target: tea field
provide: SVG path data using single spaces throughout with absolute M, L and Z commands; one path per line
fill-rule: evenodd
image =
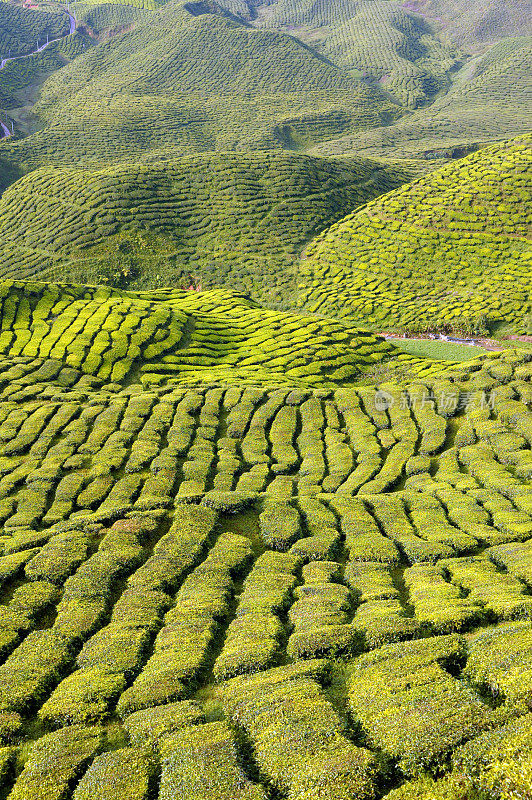
M 458 363 L 415 359 L 375 336 L 323 318 L 267 311 L 229 292 L 134 292 L 107 288 L 18 281 L 1 284 L 0 373 L 0 797 L 12 800 L 289 799 L 508 798 L 526 786 L 531 750 L 532 588 L 532 353 L 510 349 Z M 388 367 L 386 383 L 371 382 L 374 366 Z
M 69 22 L 66 13 L 49 12 L 38 10 L 22 8 L 7 2 L 0 2 L 0 61 L 6 58 L 25 55 L 36 49 L 38 42 L 42 44 L 47 38 L 52 39 L 65 35 L 69 29 Z
M 337 161 L 287 153 L 233 154 L 210 153 L 149 163 L 132 163 L 96 170 L 42 167 L 9 187 L 0 198 L 0 276 L 105 283 L 124 288 L 150 288 L 156 286 L 200 286 L 206 289 L 228 285 L 274 307 L 289 307 L 296 285 L 296 265 L 303 246 L 315 235 L 359 205 L 403 183 L 413 175 L 407 169 L 365 159 Z
M 437 0 L 271 0 L 76 2 L 68 10 L 51 1 L 32 8 L 0 1 L 0 57 L 33 52 L 36 37 L 59 38 L 42 52 L 0 65 L 0 103 L 3 135 L 0 150 L 0 800 L 532 800 L 532 374 L 530 266 L 530 140 L 526 78 L 530 52 L 527 1 Z M 399 334 L 431 331 L 516 337 L 515 347 L 497 351 L 401 340 Z
M 103 165 L 131 160 L 132 152 L 139 158 L 171 149 L 176 155 L 216 150 L 253 152 L 257 150 L 300 149 L 351 130 L 358 130 L 391 121 L 401 115 L 401 109 L 379 90 L 322 58 L 293 37 L 281 32 L 257 29 L 219 9 L 219 13 L 207 13 L 203 5 L 173 1 L 127 28 L 125 32 L 100 43 L 52 74 L 41 87 L 39 101 L 31 108 L 36 120 L 32 136 L 3 143 L 0 157 L 7 162 L 35 166 L 54 164 Z
M 423 105 L 450 83 L 450 73 L 460 63 L 460 55 L 456 48 L 436 37 L 423 20 L 398 3 L 378 0 L 368 3 L 358 3 L 351 0 L 332 0 L 328 2 L 296 2 L 292 0 L 275 0 L 271 3 L 253 3 L 257 16 L 249 15 L 256 25 L 283 30 L 297 35 L 340 68 L 359 71 L 365 78 L 380 84 L 398 104 L 411 109 Z M 225 4 L 237 13 L 238 4 L 229 3 Z
M 313 147 L 310 151 L 317 155 L 343 155 L 351 152 L 358 155 L 426 158 L 461 157 L 483 145 L 530 132 L 531 123 L 529 90 L 527 84 L 527 76 L 530 70 L 532 39 L 530 29 L 527 35 L 504 38 L 485 52 L 466 62 L 463 68 L 453 74 L 453 82 L 446 93 L 436 97 L 430 107 L 419 109 L 390 125 L 341 136 Z
M 529 136 L 485 148 L 374 201 L 332 226 L 307 247 L 301 264 L 300 303 L 311 311 L 352 317 L 367 324 L 414 330 L 456 330 L 466 334 L 509 325 L 521 334 L 527 333 L 532 306 L 530 296 L 530 213 L 529 209 L 531 148 Z

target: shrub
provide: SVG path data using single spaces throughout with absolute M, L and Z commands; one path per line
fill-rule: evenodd
M 117 800 L 147 800 L 157 770 L 154 762 L 146 752 L 130 747 L 126 747 L 110 752 L 104 753 L 96 757 L 76 788 L 73 795 L 74 800 L 108 800 L 111 793 Z
M 96 728 L 86 728 L 74 725 L 43 736 L 33 744 L 24 767 L 11 793 L 12 800 L 60 800 L 83 772 L 86 766 L 98 752 L 103 742 L 100 730 Z
M 416 773 L 424 768 L 441 765 L 452 748 L 490 726 L 490 714 L 486 706 L 440 666 L 451 663 L 464 656 L 464 644 L 457 636 L 446 636 L 398 644 L 392 644 L 359 657 L 353 664 L 349 682 L 349 695 L 351 707 L 373 743 L 398 760 L 404 774 Z
M 213 722 L 203 725 L 197 725 L 167 735 L 161 744 L 162 768 L 160 794 L 161 800 L 171 800 L 178 793 L 185 799 L 201 797 L 207 800 L 233 800 L 237 796 L 247 800 L 263 800 L 265 796 L 264 789 L 260 786 L 252 783 L 245 775 L 239 763 L 233 734 L 225 722 Z
M 138 747 L 148 746 L 157 749 L 164 740 L 166 736 L 185 727 L 206 722 L 201 707 L 193 701 L 185 700 L 138 711 L 126 717 L 123 722 L 124 726 L 133 744 Z

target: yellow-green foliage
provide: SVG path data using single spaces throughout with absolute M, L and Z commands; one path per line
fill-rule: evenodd
M 380 198 L 329 229 L 308 247 L 301 265 L 300 304 L 313 311 L 354 317 L 374 326 L 392 326 L 415 330 L 448 329 L 469 333 L 480 331 L 491 323 L 509 323 L 520 332 L 526 332 L 526 317 L 532 310 L 529 293 L 530 251 L 528 242 L 529 220 L 526 210 L 527 193 L 526 178 L 530 165 L 530 139 L 522 138 L 486 149 Z
M 233 733 L 225 722 L 213 722 L 208 724 L 196 726 L 168 735 L 162 744 L 162 771 L 160 796 L 161 800 L 173 800 L 178 794 L 185 800 L 192 800 L 200 796 L 206 800 L 233 800 L 236 796 L 245 800 L 262 800 L 266 797 L 263 788 L 248 780 L 238 762 Z
M 288 800 L 374 800 L 391 792 L 389 800 L 515 800 L 530 784 L 531 583 L 532 497 L 529 466 L 532 441 L 532 355 L 525 349 L 489 353 L 456 364 L 404 358 L 386 341 L 327 319 L 265 311 L 236 293 L 169 290 L 139 293 L 83 286 L 15 282 L 2 285 L 0 377 L 0 778 L 8 800 L 95 800 L 195 797 L 229 800 L 283 795 Z M 388 372 L 386 382 L 374 387 L 375 366 Z M 132 341 L 140 350 L 130 362 Z
M 453 83 L 447 92 L 436 98 L 429 108 L 421 108 L 391 125 L 342 136 L 314 147 L 313 152 L 321 155 L 336 156 L 349 153 L 361 154 L 369 156 L 388 155 L 395 157 L 439 159 L 444 158 L 460 158 L 478 149 L 480 145 L 528 133 L 530 129 L 527 79 L 531 47 L 530 29 L 524 24 L 527 15 L 523 12 L 515 33 L 527 34 L 512 38 L 503 38 L 474 63 L 468 60 L 462 70 L 455 75 Z M 519 3 L 511 8 L 504 4 L 498 11 L 506 23 L 512 11 L 519 15 Z M 482 10 L 489 15 L 488 6 L 482 2 Z M 470 4 L 466 4 L 466 17 L 470 15 Z M 446 3 L 448 11 L 457 6 Z M 489 38 L 489 42 L 495 42 L 497 37 Z M 461 33 L 466 30 L 460 25 Z
M 327 3 L 299 2 L 292 0 L 275 0 L 267 5 L 268 11 L 259 17 L 257 24 L 286 30 L 296 35 L 341 68 L 359 70 L 364 76 L 377 79 L 399 104 L 415 108 L 424 103 L 449 82 L 448 71 L 459 63 L 457 50 L 451 46 L 442 44 L 427 25 L 408 11 L 378 0 L 361 5 L 347 0 L 333 0 Z M 237 11 L 236 4 L 229 2 L 228 6 Z
M 352 379 L 363 370 L 397 353 L 391 344 L 365 331 L 354 329 L 330 320 L 263 310 L 241 296 L 225 291 L 202 292 L 171 290 L 137 294 L 99 287 L 67 286 L 38 283 L 6 282 L 1 287 L 3 304 L 0 326 L 0 349 L 13 356 L 53 359 L 95 377 L 116 382 L 140 367 L 140 379 L 144 385 L 161 383 L 170 379 L 187 384 L 216 380 L 239 380 L 249 384 L 271 380 L 275 374 L 279 383 L 309 385 L 323 381 L 332 385 Z

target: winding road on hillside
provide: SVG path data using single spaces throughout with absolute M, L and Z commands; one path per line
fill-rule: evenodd
M 63 36 L 48 40 L 33 51 L 25 55 L 12 57 L 3 59 L 0 60 L 0 71 L 9 63 L 13 61 L 29 58 L 43 51 L 53 43 L 60 40 L 66 36 L 74 33 L 77 25 L 77 21 L 75 17 L 68 8 L 62 7 L 62 11 L 69 17 L 69 32 Z M 4 122 L 0 121 L 0 127 L 3 133 L 0 140 L 10 137 L 13 132 Z

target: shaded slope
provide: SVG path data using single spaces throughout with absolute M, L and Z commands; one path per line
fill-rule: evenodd
M 527 209 L 531 155 L 530 136 L 505 144 L 492 146 L 383 197 L 331 227 L 308 247 L 300 269 L 306 280 L 306 288 L 302 289 L 301 302 L 314 311 L 352 316 L 373 325 L 390 325 L 414 329 L 451 327 L 468 330 L 486 321 L 511 323 L 516 330 L 524 334 L 532 305 L 530 290 L 530 249 L 526 238 L 530 224 L 530 213 Z
M 520 35 L 532 35 L 532 5 L 530 0 L 512 0 L 511 4 L 503 0 L 444 0 L 408 0 L 404 6 L 421 14 L 441 27 L 447 36 L 462 47 L 475 51 L 489 43 L 508 37 Z
M 35 109 L 47 127 L 20 143 L 7 144 L 6 157 L 32 164 L 130 159 L 131 154 L 172 146 L 184 151 L 279 148 L 294 145 L 292 127 L 297 135 L 297 144 L 320 141 L 343 132 L 371 126 L 396 116 L 399 111 L 377 92 L 324 60 L 286 34 L 257 30 L 231 18 L 226 13 L 201 13 L 203 5 L 171 3 L 150 15 L 147 22 L 95 48 L 51 77 L 43 86 L 41 100 Z
M 52 13 L 19 7 L 10 3 L 0 2 L 0 61 L 5 58 L 24 55 L 35 50 L 38 42 L 43 43 L 47 36 L 51 39 L 68 33 L 69 27 L 69 21 L 66 13 Z
M 392 125 L 355 135 L 348 135 L 316 147 L 313 152 L 325 155 L 336 155 L 352 151 L 371 155 L 391 153 L 404 156 L 443 153 L 473 143 L 494 141 L 528 132 L 531 126 L 529 79 L 532 49 L 530 36 L 501 41 L 475 62 L 466 66 L 458 76 L 451 90 L 428 108 L 419 110 Z
M 51 167 L 38 169 L 10 187 L 0 199 L 0 275 L 21 278 L 32 276 L 137 287 L 202 285 L 204 289 L 226 284 L 276 307 L 289 307 L 293 299 L 296 259 L 308 240 L 360 204 L 410 179 L 403 171 L 362 159 L 339 162 L 282 153 L 257 154 L 203 154 L 151 164 L 122 165 L 97 171 Z
M 441 42 L 423 20 L 402 8 L 400 3 L 383 0 L 332 0 L 326 3 L 316 3 L 311 0 L 278 0 L 271 3 L 250 3 L 250 17 L 255 25 L 284 30 L 297 36 L 341 68 L 360 71 L 364 76 L 378 81 L 400 104 L 412 107 L 421 105 L 449 83 L 448 73 L 457 63 L 459 55 L 453 47 Z M 238 4 L 230 3 L 227 5 L 237 12 Z

